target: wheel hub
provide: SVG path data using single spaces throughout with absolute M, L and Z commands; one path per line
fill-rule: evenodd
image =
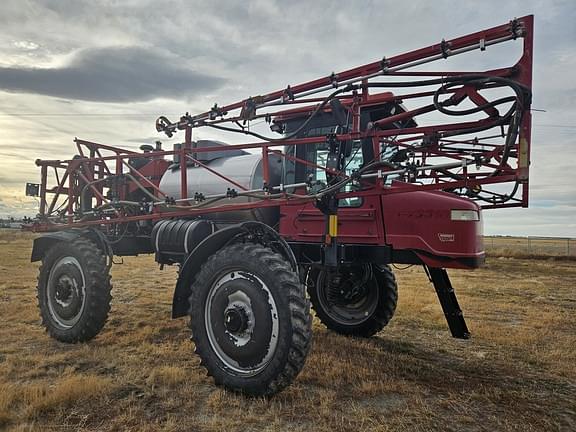
M 315 283 L 319 303 L 324 311 L 334 320 L 345 325 L 357 325 L 363 322 L 371 316 L 377 305 L 378 299 L 378 287 L 373 278 L 371 266 L 355 266 L 348 268 L 344 268 L 337 272 L 320 272 Z
M 85 306 L 85 280 L 79 261 L 72 257 L 64 257 L 55 263 L 50 273 L 48 281 L 47 299 L 49 312 L 56 323 L 63 328 L 70 328 L 77 322 Z
M 235 306 L 225 311 L 224 319 L 224 324 L 227 331 L 234 334 L 240 334 L 246 331 L 248 327 L 248 317 L 245 311 L 241 307 Z
M 72 295 L 73 291 L 73 285 L 71 280 L 67 277 L 61 277 L 56 287 L 55 298 L 60 302 L 67 304 L 70 299 Z
M 204 322 L 208 339 L 215 353 L 226 368 L 242 376 L 252 376 L 258 374 L 269 362 L 276 348 L 279 331 L 278 313 L 273 297 L 265 283 L 257 276 L 252 273 L 241 271 L 227 271 L 218 276 L 209 290 L 206 302 Z
M 327 296 L 330 302 L 334 304 L 346 305 L 356 303 L 366 296 L 368 277 L 369 273 L 361 269 L 360 270 L 356 269 L 347 270 L 337 273 L 333 273 L 327 276 Z

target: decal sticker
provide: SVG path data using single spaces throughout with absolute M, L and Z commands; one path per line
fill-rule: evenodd
M 453 234 L 442 233 L 438 233 L 438 237 L 441 242 L 454 242 L 455 240 L 455 235 Z

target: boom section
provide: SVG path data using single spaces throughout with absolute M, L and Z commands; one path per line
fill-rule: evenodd
M 336 193 L 339 198 L 402 193 L 417 190 L 443 190 L 477 201 L 482 208 L 527 207 L 530 159 L 533 16 L 529 15 L 501 25 L 406 53 L 380 59 L 364 65 L 223 106 L 214 105 L 210 110 L 196 115 L 186 114 L 174 122 L 162 115 L 156 122 L 157 130 L 171 136 L 183 129 L 184 141 L 172 150 L 148 148 L 141 153 L 76 138 L 77 156 L 70 160 L 36 160 L 42 174 L 37 192 L 32 184 L 29 191 L 40 198 L 40 216 L 29 228 L 40 232 L 74 227 L 106 226 L 111 230 L 127 229 L 121 224 L 167 218 L 200 216 L 212 213 L 276 207 L 297 202 L 320 201 L 324 196 Z M 210 153 L 225 155 L 238 151 L 261 154 L 262 174 L 259 184 L 248 187 L 210 165 Z M 521 52 L 515 65 L 488 70 L 446 70 L 453 58 L 475 51 L 488 58 L 495 45 L 517 44 Z M 362 151 L 363 163 L 351 171 L 348 166 L 299 157 L 293 149 L 299 146 L 321 146 L 344 149 L 342 153 Z M 251 142 L 236 145 L 200 146 L 191 138 L 196 128 L 208 128 L 248 136 Z M 191 194 L 187 175 L 190 166 L 205 170 L 208 175 L 216 176 L 227 185 L 223 191 L 209 195 L 199 192 Z M 285 175 L 287 163 L 323 171 L 327 181 L 319 186 L 306 179 L 291 179 Z M 181 188 L 177 196 L 171 196 L 159 186 L 166 170 L 179 171 Z M 313 128 L 319 119 L 328 116 L 332 119 L 329 129 Z M 284 166 L 281 180 L 275 180 L 273 163 Z M 264 122 L 270 126 L 271 132 L 262 132 L 255 124 Z

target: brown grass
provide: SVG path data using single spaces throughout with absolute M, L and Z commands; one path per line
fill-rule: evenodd
M 451 339 L 433 289 L 419 267 L 396 272 L 400 287 L 400 303 L 393 322 L 376 337 L 364 341 L 331 334 L 315 321 L 314 345 L 304 369 L 292 386 L 272 399 L 248 399 L 213 386 L 193 352 L 185 320 L 170 320 L 171 295 L 176 275 L 174 267 L 159 272 L 151 257 L 128 258 L 113 270 L 113 309 L 104 331 L 89 344 L 67 345 L 50 339 L 39 324 L 35 295 L 36 265 L 30 264 L 31 235 L 0 232 L 0 429 L 19 431 L 79 430 L 84 431 L 277 431 L 350 431 L 507 430 L 511 431 L 576 430 L 576 267 L 573 262 L 490 257 L 485 268 L 473 272 L 449 271 L 474 338 L 468 341 Z

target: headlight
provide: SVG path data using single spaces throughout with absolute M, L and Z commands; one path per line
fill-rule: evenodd
M 479 212 L 475 210 L 451 210 L 451 220 L 456 221 L 478 221 L 480 220 L 479 216 Z

